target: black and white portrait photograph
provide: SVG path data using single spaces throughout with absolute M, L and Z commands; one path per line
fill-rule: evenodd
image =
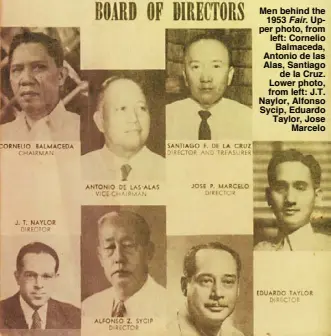
M 201 236 L 169 236 L 167 242 L 167 258 L 168 296 L 172 298 L 168 303 L 168 314 L 167 335 L 188 336 L 220 335 L 225 336 L 253 336 L 253 301 L 252 297 L 253 281 L 252 235 L 241 235 Z
M 331 143 L 327 142 L 255 142 L 253 151 L 254 169 L 254 229 L 255 251 L 315 251 L 331 249 L 331 202 L 330 185 L 331 175 L 330 171 L 331 167 L 330 157 L 331 153 Z
M 81 124 L 82 146 L 82 175 L 85 180 L 143 181 L 164 180 L 165 132 L 164 101 L 164 71 L 155 70 L 139 71 L 88 71 L 90 100 L 89 105 L 89 114 L 82 116 Z
M 36 331 L 52 329 L 80 329 L 81 321 L 80 302 L 79 237 L 46 237 L 34 235 L 35 237 L 23 236 L 12 237 L 8 236 L 2 236 L 1 255 L 8 256 L 1 262 L 1 290 L 0 313 L 0 328 L 9 330 L 20 329 Z
M 86 113 L 87 107 L 87 84 L 81 76 L 80 71 L 80 28 L 47 28 L 35 27 L 31 28 L 21 27 L 1 28 L 1 102 L 0 121 L 1 141 L 79 141 L 80 119 L 79 115 Z
M 252 136 L 252 43 L 251 29 L 167 29 L 166 34 L 166 109 L 167 130 L 166 135 L 167 140 L 218 140 L 229 139 L 251 140 Z
M 166 318 L 166 245 L 165 206 L 145 206 L 137 207 L 123 206 L 119 207 L 103 206 L 83 206 L 82 211 L 81 273 L 82 277 L 82 322 L 86 333 L 93 331 L 102 331 L 105 326 L 95 324 L 95 319 L 108 318 L 147 318 L 159 323 Z

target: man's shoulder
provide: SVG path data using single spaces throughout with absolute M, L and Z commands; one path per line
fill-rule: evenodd
M 18 299 L 18 295 L 17 293 L 7 298 L 0 301 L 0 308 L 5 309 L 8 307 L 13 305 L 19 302 Z
M 77 307 L 69 303 L 60 301 L 54 299 L 50 299 L 50 300 L 49 304 L 51 308 L 55 308 L 54 307 L 59 309 L 63 312 L 71 315 L 79 315 L 80 313 L 80 309 Z
M 180 109 L 187 105 L 188 104 L 190 104 L 192 100 L 191 98 L 185 98 L 173 102 L 166 105 L 166 111 L 167 113 L 176 112 Z
M 94 305 L 94 303 L 103 302 L 106 300 L 109 300 L 109 296 L 112 295 L 112 288 L 110 287 L 111 288 L 107 288 L 99 292 L 93 294 L 85 299 L 84 300 L 82 303 L 82 307 L 83 309 L 91 305 Z
M 267 240 L 263 240 L 259 242 L 254 246 L 254 251 L 276 251 L 278 248 L 278 244 L 272 242 Z
M 152 151 L 148 148 L 146 146 L 146 155 L 150 157 L 150 158 L 153 159 L 153 162 L 157 161 L 155 162 L 157 163 L 162 163 L 163 165 L 164 161 L 164 157 L 163 157 L 159 154 L 156 153 Z
M 66 116 L 64 117 L 73 121 L 78 122 L 80 121 L 80 117 L 77 113 L 66 110 L 64 115 Z
M 87 153 L 83 155 L 82 156 L 82 161 L 85 162 L 90 162 L 88 161 L 93 160 L 99 157 L 101 152 L 101 149 L 96 149 L 98 150 L 94 150 Z
M 251 114 L 252 113 L 252 109 L 246 105 L 243 104 L 235 100 L 228 98 L 224 98 L 222 99 L 227 106 L 227 107 L 231 109 L 231 114 L 233 110 L 234 111 L 238 113 L 247 113 Z
M 15 139 L 15 133 L 14 135 L 15 130 L 19 130 L 18 124 L 18 120 L 16 119 L 14 119 L 14 120 L 1 125 L 0 126 L 0 139 L 4 141 L 9 140 Z

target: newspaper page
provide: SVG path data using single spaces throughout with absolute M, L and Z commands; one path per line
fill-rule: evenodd
M 121 336 L 148 335 L 195 336 L 331 336 L 331 184 L 330 41 L 331 3 L 326 0 L 176 1 L 128 0 L 1 0 L 0 205 L 0 335 Z

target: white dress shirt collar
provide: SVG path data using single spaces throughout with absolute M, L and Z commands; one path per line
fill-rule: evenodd
M 311 225 L 311 223 L 308 223 L 292 233 L 285 237 L 284 244 L 284 250 L 298 250 L 307 249 L 307 247 L 309 247 L 313 248 L 314 244 L 314 242 L 315 234 Z
M 195 325 L 188 311 L 187 302 L 181 307 L 177 313 L 177 321 L 181 336 L 207 336 L 207 334 L 205 333 Z M 230 317 L 223 321 L 217 336 L 245 336 L 239 330 L 234 327 Z
M 120 157 L 115 154 L 105 145 L 101 150 L 101 155 L 108 169 L 115 172 L 116 178 L 117 179 L 121 180 L 121 169 L 122 165 L 127 164 L 131 166 L 132 170 L 128 177 L 128 181 L 133 174 L 135 174 L 135 170 L 139 169 L 139 170 L 143 167 L 146 162 L 144 159 L 144 156 L 148 155 L 149 150 L 145 145 L 142 149 L 129 159 L 124 158 Z
M 32 316 L 35 311 L 34 309 L 30 307 L 22 297 L 23 296 L 19 295 L 20 306 L 21 306 L 25 319 L 26 323 L 28 324 L 28 328 L 31 329 L 32 323 Z M 46 322 L 47 314 L 48 302 L 37 310 L 41 320 L 41 325 L 42 329 L 46 329 Z
M 31 131 L 40 124 L 42 123 L 47 125 L 51 130 L 59 130 L 61 127 L 64 119 L 63 115 L 67 112 L 64 105 L 62 101 L 60 100 L 53 110 L 47 115 L 34 123 L 30 121 L 30 119 L 25 111 L 21 111 L 18 115 L 17 118 L 20 122 L 22 127 L 28 132 Z
M 153 278 L 149 275 L 148 276 L 145 282 L 141 288 L 133 295 L 126 300 L 124 302 L 125 307 L 126 311 L 126 316 L 140 316 L 143 310 L 146 315 L 146 318 L 150 312 L 147 308 L 147 304 L 148 303 L 144 304 L 144 308 L 142 311 L 142 303 L 145 302 L 150 295 L 153 295 L 153 291 L 155 282 Z M 114 297 L 113 307 L 115 307 L 119 300 L 117 299 L 116 298 L 116 294 L 114 291 L 115 295 L 114 293 L 115 299 Z

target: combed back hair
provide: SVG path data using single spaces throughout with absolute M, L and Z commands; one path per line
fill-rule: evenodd
M 185 277 L 189 279 L 193 277 L 196 273 L 196 255 L 198 251 L 205 249 L 209 249 L 225 251 L 232 255 L 236 263 L 237 269 L 238 278 L 240 277 L 241 267 L 241 261 L 238 253 L 231 248 L 219 242 L 209 242 L 211 243 L 202 244 L 193 246 L 184 257 L 183 269 L 183 273 Z
M 119 80 L 128 80 L 138 85 L 144 94 L 145 95 L 144 91 L 141 84 L 136 80 L 128 76 L 122 75 L 115 75 L 117 76 L 112 76 L 108 78 L 101 84 L 98 95 L 96 101 L 96 111 L 102 111 L 103 109 L 103 105 L 105 93 L 106 89 L 113 83 Z
M 321 169 L 320 165 L 315 158 L 311 155 L 305 155 L 295 149 L 289 149 L 282 151 L 277 151 L 273 154 L 271 159 L 269 163 L 267 173 L 269 186 L 273 186 L 276 180 L 276 167 L 280 164 L 286 162 L 300 162 L 309 168 L 311 175 L 314 187 L 316 189 L 320 187 L 321 177 Z
M 229 62 L 229 66 L 232 66 L 232 51 L 226 38 L 220 36 L 220 34 L 212 31 L 201 34 L 196 35 L 187 42 L 184 47 L 184 57 L 186 57 L 188 51 L 191 45 L 199 41 L 204 40 L 215 40 L 223 44 L 226 49 L 228 53 Z
M 59 259 L 58 255 L 55 250 L 51 247 L 43 243 L 39 242 L 34 242 L 26 245 L 21 248 L 17 256 L 16 263 L 16 269 L 17 271 L 21 271 L 23 267 L 23 259 L 25 255 L 31 253 L 36 254 L 40 254 L 42 253 L 51 255 L 54 258 L 55 262 L 55 273 L 57 273 L 59 268 Z
M 145 247 L 150 241 L 150 229 L 148 224 L 144 218 L 140 215 L 134 212 L 126 210 L 120 210 L 118 211 L 114 211 L 107 213 L 101 217 L 98 221 L 98 228 L 100 232 L 101 227 L 106 223 L 110 223 L 116 225 L 125 224 L 134 227 L 137 235 L 137 239 L 138 239 L 137 243 Z
M 30 32 L 28 31 L 21 34 L 15 35 L 10 46 L 8 57 L 9 57 L 9 65 L 11 64 L 14 51 L 18 46 L 22 44 L 33 43 L 38 43 L 42 45 L 46 50 L 49 56 L 53 58 L 57 67 L 62 67 L 64 59 L 64 54 L 62 46 L 59 40 L 53 38 L 43 33 L 35 32 Z

